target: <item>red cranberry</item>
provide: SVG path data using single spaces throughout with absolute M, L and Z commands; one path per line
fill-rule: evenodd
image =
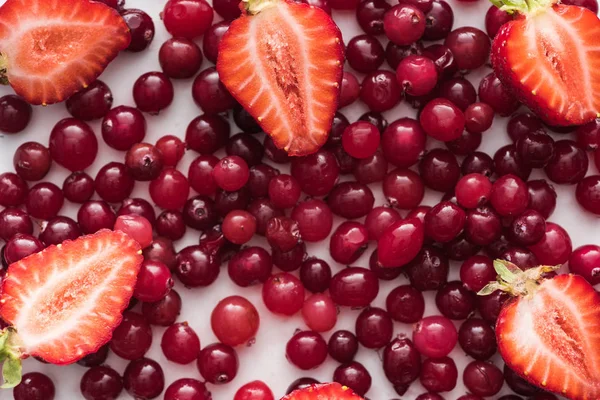
M 230 128 L 229 124 L 225 119 L 218 115 L 208 115 L 204 114 L 191 121 L 186 130 L 186 143 L 187 147 L 201 154 L 211 154 L 226 144 L 230 134 Z
M 184 220 L 183 214 L 179 211 L 164 211 L 157 217 L 156 221 L 155 226 L 157 233 L 161 236 L 167 237 L 171 240 L 177 240 L 183 237 L 186 231 L 186 224 Z
M 391 7 L 385 0 L 367 0 L 359 3 L 356 12 L 356 17 L 359 24 L 363 31 L 371 35 L 380 35 L 384 33 L 383 21 L 386 13 Z
M 512 116 L 509 120 L 507 126 L 507 132 L 514 143 L 520 138 L 526 134 L 538 131 L 545 132 L 542 122 L 538 117 L 533 114 L 529 113 L 520 113 Z
M 429 102 L 422 111 L 420 115 L 420 122 L 425 132 L 430 136 L 441 141 L 449 141 L 458 139 L 464 130 L 465 122 L 465 117 L 461 110 L 449 100 L 441 98 L 437 98 Z
M 133 88 L 133 97 L 136 105 L 139 110 L 146 112 L 152 115 L 156 115 L 161 111 L 166 108 L 172 103 L 174 96 L 174 88 L 172 83 L 167 75 L 161 72 L 149 72 L 140 76 L 136 81 Z
M 379 283 L 377 278 L 373 272 L 367 269 L 358 267 L 349 267 L 334 275 L 331 281 L 329 289 L 331 296 L 335 303 L 341 306 L 358 307 L 367 307 L 375 298 L 379 291 Z
M 423 317 L 425 306 L 424 298 L 420 291 L 409 285 L 405 285 L 401 286 L 398 286 L 389 293 L 386 299 L 386 308 L 391 318 L 397 321 L 405 323 L 416 323 Z
M 347 363 L 352 361 L 358 350 L 359 343 L 355 335 L 349 331 L 343 330 L 338 330 L 331 335 L 328 344 L 328 351 L 330 356 L 337 361 L 341 363 Z
M 20 97 L 15 95 L 6 95 L 1 97 L 0 98 L 0 131 L 10 134 L 18 133 L 24 130 L 30 122 L 32 111 L 32 106 Z
M 220 269 L 220 260 L 215 259 L 210 253 L 200 246 L 188 246 L 180 251 L 177 256 L 177 264 L 175 272 L 180 281 L 185 285 L 189 287 L 196 287 L 207 286 L 213 283 L 219 275 Z
M 213 0 L 213 6 L 215 11 L 226 20 L 233 20 L 239 17 L 241 13 L 240 6 L 240 0 Z
M 195 379 L 183 378 L 175 381 L 168 386 L 164 394 L 164 400 L 211 400 L 212 396 L 204 383 Z
M 570 256 L 569 261 L 569 272 L 576 274 L 581 275 L 593 285 L 600 283 L 600 247 L 595 245 L 584 245 L 574 250 Z
M 246 211 L 239 210 L 229 212 L 223 221 L 222 226 L 224 236 L 231 242 L 235 244 L 243 244 L 249 241 L 256 231 L 256 220 L 253 215 Z
M 166 135 L 157 140 L 156 147 L 159 149 L 163 156 L 163 161 L 166 166 L 170 166 L 172 167 L 176 166 L 183 156 L 185 151 L 185 146 L 183 142 L 178 137 L 171 135 Z
M 158 177 L 150 183 L 149 190 L 150 196 L 157 206 L 167 209 L 181 209 L 187 200 L 189 192 L 189 183 L 183 174 L 174 168 L 164 168 Z
M 13 395 L 15 400 L 53 400 L 55 396 L 55 387 L 53 382 L 50 378 L 43 374 L 38 372 L 33 372 L 22 375 L 20 384 L 14 388 Z
M 212 176 L 212 172 L 219 159 L 212 155 L 203 155 L 198 157 L 190 164 L 188 172 L 188 178 L 190 186 L 199 194 L 205 196 L 214 195 L 217 190 L 217 186 Z
M 502 10 L 495 6 L 491 6 L 486 13 L 485 20 L 485 25 L 486 31 L 489 37 L 493 39 L 495 37 L 501 26 L 513 19 L 513 16 L 507 12 Z
M 297 367 L 303 370 L 307 370 L 315 368 L 323 363 L 327 356 L 327 344 L 320 334 L 312 331 L 304 331 L 296 334 L 289 340 L 286 346 L 286 356 L 289 361 Z
M 432 2 L 431 10 L 427 11 L 425 16 L 426 18 L 426 25 L 423 38 L 427 40 L 436 40 L 443 39 L 451 32 L 454 20 L 454 15 L 452 9 L 448 3 L 442 0 L 438 1 L 437 0 Z
M 227 345 L 219 343 L 215 343 L 203 348 L 198 357 L 197 366 L 201 375 L 209 382 L 213 384 L 224 384 L 229 382 L 236 377 L 239 366 L 239 361 L 236 351 L 231 347 Z
M 366 368 L 360 363 L 354 361 L 349 363 L 340 365 L 334 372 L 333 377 L 333 381 L 339 383 L 344 386 L 346 386 L 353 390 L 357 395 L 363 396 L 367 393 L 371 386 L 372 380 L 370 375 Z
M 493 324 L 495 323 L 497 319 L 501 309 L 504 303 L 510 299 L 510 295 L 508 293 L 498 290 L 487 296 L 479 296 L 478 299 L 479 303 L 478 306 L 479 312 L 483 319 L 485 319 L 488 323 Z
M 110 147 L 124 151 L 128 150 L 136 143 L 143 141 L 146 133 L 146 121 L 144 116 L 138 109 L 126 106 L 118 106 L 107 113 L 102 122 L 102 136 L 104 140 Z
M 460 169 L 455 156 L 447 150 L 441 149 L 433 149 L 424 156 L 419 165 L 419 172 L 426 186 L 434 190 L 439 191 L 446 192 L 454 188 L 460 177 Z
M 368 245 L 368 233 L 364 225 L 357 222 L 346 221 L 338 226 L 330 238 L 330 253 L 332 258 L 339 263 L 348 265 L 356 261 L 366 249 Z
M 467 175 L 471 173 L 478 173 L 484 175 L 488 177 L 492 176 L 494 167 L 493 163 L 493 159 L 488 155 L 484 153 L 480 152 L 474 152 L 469 155 L 465 157 L 462 163 L 461 168 L 463 175 Z
M 27 196 L 25 204 L 27 211 L 31 217 L 45 220 L 49 220 L 57 215 L 62 207 L 64 202 L 64 196 L 61 190 L 54 183 L 43 182 L 35 185 L 31 188 Z
M 358 80 L 354 74 L 348 71 L 343 71 L 343 77 L 340 92 L 339 103 L 338 108 L 342 108 L 351 104 L 358 100 L 360 93 L 360 84 Z
M 386 47 L 386 60 L 390 67 L 395 71 L 402 60 L 410 55 L 421 55 L 423 50 L 423 45 L 420 41 L 404 46 L 400 46 L 390 41 Z M 424 0 L 429 2 L 432 0 Z
M 465 112 L 469 105 L 475 103 L 477 96 L 477 92 L 471 83 L 467 80 L 463 78 L 453 78 L 443 83 L 440 87 L 440 97 L 445 98 L 454 104 L 464 112 Z
M 368 186 L 355 182 L 344 182 L 335 186 L 330 193 L 327 199 L 330 208 L 333 213 L 348 219 L 353 219 L 363 217 L 373 208 L 374 198 L 372 191 Z
M 577 128 L 575 133 L 578 144 L 584 149 L 588 151 L 593 151 L 599 148 L 600 144 L 600 120 L 598 118 Z
M 491 258 L 481 255 L 477 255 L 472 257 L 471 257 L 463 262 L 460 269 L 460 278 L 467 289 L 477 292 L 481 290 L 487 284 L 496 279 L 496 275 Z
M 131 42 L 126 50 L 132 52 L 139 52 L 145 50 L 153 40 L 155 32 L 155 27 L 151 17 L 143 11 L 138 9 L 128 9 L 121 12 L 121 15 L 130 29 L 131 37 Z
M 140 358 L 130 362 L 125 369 L 123 376 L 123 386 L 130 395 L 135 398 L 145 398 L 152 399 L 158 397 L 164 388 L 164 374 L 162 368 L 156 361 L 146 358 Z
M 203 35 L 211 25 L 214 17 L 214 13 L 210 4 L 204 0 L 169 0 L 161 14 L 165 27 L 170 34 L 176 37 L 183 37 L 187 39 L 193 39 Z
M 261 247 L 248 247 L 235 254 L 228 263 L 228 269 L 229 275 L 233 282 L 240 286 L 245 287 L 254 285 L 260 282 L 265 282 L 271 274 L 273 264 L 269 253 Z
M 486 203 L 490 196 L 492 188 L 492 184 L 489 179 L 489 178 L 481 174 L 469 174 L 461 178 L 457 184 L 455 190 L 458 203 L 465 208 L 475 208 Z
M 422 223 L 416 219 L 401 221 L 396 222 L 385 230 L 378 241 L 378 260 L 381 265 L 385 267 L 399 267 L 405 265 L 415 258 L 421 249 L 424 238 L 424 228 Z
M 527 207 L 529 200 L 529 195 L 526 184 L 519 177 L 512 175 L 504 175 L 497 180 L 493 185 L 490 197 L 490 203 L 501 216 L 515 216 L 521 214 Z
M 243 187 L 237 191 L 226 191 L 219 189 L 216 194 L 215 199 L 215 207 L 218 213 L 221 217 L 225 217 L 229 212 L 237 210 L 242 210 L 247 208 L 250 198 L 249 191 L 247 187 Z
M 489 37 L 482 30 L 472 27 L 461 27 L 450 32 L 446 38 L 444 43 L 454 54 L 457 62 L 458 68 L 462 70 L 472 70 L 482 66 L 487 61 L 491 46 Z
M 372 156 L 358 160 L 354 167 L 353 172 L 355 179 L 362 184 L 367 184 L 382 181 L 388 169 L 388 164 L 381 150 L 377 150 Z
M 383 26 L 386 36 L 393 42 L 398 45 L 408 45 L 416 41 L 422 37 L 426 29 L 426 22 L 424 13 L 417 7 L 411 4 L 400 4 L 393 7 L 385 13 L 383 21 Z
M 438 72 L 435 63 L 428 57 L 420 55 L 409 55 L 402 60 L 399 64 L 396 71 L 398 81 L 406 93 L 412 96 L 423 96 L 431 92 L 435 87 L 438 81 Z
M 544 237 L 546 226 L 546 222 L 543 216 L 538 212 L 534 210 L 526 210 L 526 211 L 514 219 L 509 226 L 508 239 L 515 244 L 523 246 L 533 245 L 539 241 Z
M 270 388 L 263 382 L 259 380 L 255 380 L 248 383 L 239 388 L 234 397 L 233 400 L 275 400 L 274 396 Z
M 383 280 L 389 281 L 394 280 L 399 277 L 403 270 L 399 267 L 388 268 L 384 267 L 378 262 L 378 258 L 377 249 L 374 249 L 371 254 L 369 258 L 369 269 L 375 273 L 378 279 Z
M 156 302 L 164 298 L 171 289 L 173 285 L 173 282 L 170 271 L 166 264 L 155 260 L 146 260 L 142 263 L 134 291 L 134 297 L 145 302 Z
M 232 21 L 226 20 L 215 23 L 205 32 L 203 39 L 203 46 L 202 50 L 206 59 L 207 59 L 214 64 L 216 64 L 218 55 L 218 48 L 222 38 L 228 30 L 231 22 Z M 218 1 L 214 2 L 213 0 L 213 6 L 216 8 Z
M 292 315 L 296 313 L 301 309 L 304 302 L 304 289 L 300 281 L 294 276 L 288 273 L 281 273 L 271 276 L 264 284 L 262 290 L 262 297 L 266 307 L 273 313 L 288 315 Z
M 181 37 L 168 39 L 162 46 L 159 51 L 159 62 L 162 70 L 167 77 L 175 79 L 185 79 L 190 78 L 198 72 L 201 66 L 203 59 L 202 53 L 199 47 L 191 40 Z
M 581 181 L 587 173 L 589 161 L 586 153 L 576 142 L 569 140 L 561 140 L 554 143 L 554 154 L 545 168 L 545 171 L 551 181 L 558 183 L 572 184 Z
M 473 394 L 484 397 L 492 396 L 498 393 L 501 389 L 504 383 L 504 379 L 502 371 L 492 364 L 482 361 L 473 361 L 467 365 L 463 373 L 463 380 L 466 387 Z
M 375 307 L 364 309 L 357 318 L 355 326 L 355 330 L 358 341 L 366 348 L 377 349 L 386 346 L 392 338 L 393 332 L 393 323 L 389 314 L 385 310 Z
M 472 103 L 465 109 L 465 127 L 468 132 L 473 133 L 482 133 L 488 130 L 492 125 L 494 114 L 494 110 L 490 106 L 485 103 Z
M 481 101 L 491 106 L 498 115 L 502 116 L 508 116 L 518 109 L 519 105 L 518 101 L 502 84 L 493 71 L 481 80 L 479 87 L 479 97 Z M 485 39 L 486 39 L 489 47 L 489 40 L 486 36 Z
M 278 148 L 271 137 L 266 134 L 263 143 L 265 150 L 265 155 L 271 160 L 276 163 L 280 164 L 284 164 L 290 162 L 290 158 L 285 150 Z
M 257 224 L 257 233 L 261 235 L 265 235 L 268 222 L 270 219 L 276 216 L 283 216 L 283 211 L 276 209 L 268 199 L 256 199 L 248 205 L 247 210 L 249 212 L 256 218 Z M 293 219 L 298 220 L 297 218 L 293 217 Z M 331 216 L 331 221 L 333 218 Z M 303 240 L 307 240 L 306 238 Z
M 192 88 L 192 96 L 196 104 L 207 114 L 217 114 L 229 110 L 235 105 L 235 101 L 220 80 L 219 75 L 215 67 L 209 67 L 201 72 L 194 80 Z
M 465 212 L 455 204 L 451 202 L 442 202 L 432 208 L 425 217 L 424 229 L 426 235 L 436 241 L 441 243 L 448 242 L 456 237 L 462 230 L 464 226 L 466 217 Z
M 484 360 L 488 359 L 495 354 L 497 349 L 496 338 L 494 331 L 487 322 L 482 319 L 476 318 L 470 318 L 463 322 L 459 329 L 458 340 L 461 347 L 468 355 L 478 360 Z
M 350 40 L 346 47 L 346 58 L 350 66 L 355 70 L 362 73 L 368 73 L 376 70 L 384 63 L 384 49 L 383 47 L 376 37 L 369 35 L 359 35 Z
M 13 165 L 18 176 L 27 181 L 38 181 L 45 177 L 51 166 L 52 161 L 50 151 L 42 145 L 36 142 L 26 142 L 19 146 L 15 152 L 13 159 Z
M 474 244 L 467 240 L 465 234 L 461 233 L 459 236 L 449 242 L 445 243 L 443 247 L 444 252 L 449 259 L 457 261 L 463 261 L 476 254 L 481 250 L 481 246 Z
M 136 143 L 127 151 L 125 159 L 125 164 L 133 178 L 138 181 L 150 181 L 157 178 L 163 167 L 163 160 L 162 153 L 153 145 L 146 143 Z
M 79 120 L 85 121 L 89 121 L 102 118 L 108 113 L 112 106 L 113 102 L 113 97 L 110 89 L 103 81 L 96 80 L 85 88 L 71 96 L 65 103 L 67 109 L 72 116 Z
M 424 193 L 424 185 L 419 175 L 411 170 L 406 169 L 404 170 L 396 169 L 386 175 L 383 181 L 382 187 L 384 195 L 392 206 L 401 209 L 411 209 L 417 207 L 423 199 Z
M 95 188 L 98 195 L 104 200 L 110 203 L 118 203 L 130 196 L 133 190 L 135 182 L 128 169 L 123 163 L 111 162 L 101 168 L 97 174 L 95 180 Z
M 246 298 L 239 296 L 229 296 L 218 303 L 211 315 L 211 324 L 213 331 L 218 339 L 226 345 L 235 346 L 246 343 L 255 336 L 259 328 L 260 318 L 256 308 Z
M 422 291 L 429 290 L 437 290 L 447 282 L 449 270 L 449 264 L 447 259 L 440 250 L 434 247 L 425 246 L 414 259 L 414 260 L 407 265 L 406 269 L 411 285 L 417 289 Z
M 386 346 L 383 352 L 383 366 L 384 372 L 388 380 L 396 387 L 403 387 L 407 388 L 410 384 L 418 378 L 421 370 L 421 360 L 420 355 L 412 342 L 407 338 L 396 338 Z
M 245 133 L 240 133 L 231 137 L 228 141 L 226 147 L 226 152 L 228 156 L 240 156 L 250 166 L 255 166 L 260 164 L 264 154 L 264 148 L 256 138 Z
M 523 135 L 517 140 L 516 144 L 517 154 L 523 163 L 534 168 L 542 168 L 549 162 L 553 155 L 554 149 L 554 140 L 549 135 L 542 131 L 534 131 Z
M 305 259 L 307 254 L 306 249 L 304 242 L 300 242 L 290 250 L 285 252 L 276 247 L 271 248 L 272 254 L 273 262 L 275 266 L 284 271 L 289 272 L 299 269 L 302 263 Z
M 81 229 L 84 234 L 91 234 L 103 229 L 112 229 L 116 220 L 116 215 L 109 205 L 103 201 L 95 201 L 91 200 L 82 204 L 77 215 L 77 221 Z
M 342 137 L 342 142 L 344 149 L 350 156 L 361 159 L 369 157 L 373 155 L 379 146 L 380 140 L 380 134 L 377 128 L 371 123 L 363 121 L 358 121 L 348 126 L 344 131 Z
M 11 207 L 18 206 L 24 203 L 29 189 L 26 182 L 17 174 L 9 172 L 0 174 L 0 205 L 7 207 Z
M 456 365 L 452 359 L 448 357 L 443 357 L 439 358 L 428 358 L 424 360 L 421 368 L 420 381 L 426 390 L 437 392 L 453 390 L 456 386 L 458 375 L 458 371 Z
M 17 208 L 6 208 L 0 212 L 0 238 L 7 242 L 16 234 L 20 234 L 33 235 L 33 224 L 28 214 L 22 210 Z M 40 237 L 41 240 L 46 243 L 44 239 Z
M 545 235 L 540 241 L 533 245 L 529 246 L 530 249 L 542 265 L 558 265 L 566 263 L 568 261 L 572 251 L 572 245 L 571 240 L 567 232 L 562 227 L 555 223 L 547 222 Z
M 517 247 L 508 247 L 499 257 L 499 258 L 510 262 L 516 265 L 523 270 L 528 269 L 535 267 L 539 265 L 537 258 L 534 253 L 526 249 Z
M 264 197 L 269 195 L 269 183 L 275 178 L 279 176 L 279 170 L 265 164 L 260 163 L 250 168 L 247 186 L 249 193 L 252 198 L 257 198 Z M 299 185 L 296 181 L 297 187 L 298 191 L 300 191 Z M 285 190 L 282 191 L 285 195 Z
M 446 285 L 439 289 L 436 295 L 436 306 L 445 317 L 455 320 L 460 320 L 465 319 L 474 312 L 476 305 L 476 298 L 473 292 L 469 291 L 460 281 L 454 281 L 446 284 Z
M 121 376 L 112 368 L 104 366 L 98 366 L 88 369 L 81 379 L 80 388 L 81 392 L 84 398 L 88 400 L 103 399 L 114 399 L 118 398 L 123 388 Z
M 162 326 L 171 326 L 176 320 L 180 313 L 181 307 L 181 299 L 179 295 L 175 290 L 171 290 L 164 298 L 154 303 L 143 303 L 142 310 L 143 315 L 150 324 Z
M 47 246 L 60 244 L 66 240 L 74 240 L 81 236 L 81 232 L 77 223 L 69 217 L 59 216 L 48 221 L 48 222 L 39 235 L 39 239 Z M 11 209 L 5 209 L 0 215 L 0 224 L 2 221 L 4 212 Z
M 292 163 L 291 171 L 291 175 L 298 180 L 303 191 L 309 195 L 314 196 L 322 196 L 328 193 L 333 187 L 337 181 L 339 174 L 339 168 L 334 155 L 326 150 L 322 149 L 308 156 L 295 158 Z
M 384 132 L 381 139 L 383 152 L 387 161 L 398 167 L 405 168 L 409 167 L 417 162 L 425 150 L 426 135 L 418 121 L 408 118 L 401 118 L 391 124 Z
M 162 237 L 156 237 L 153 241 L 149 246 L 143 249 L 143 255 L 145 260 L 153 260 L 158 261 L 163 263 L 171 270 L 175 267 L 176 263 L 176 255 L 172 240 Z
M 482 135 L 478 133 L 472 133 L 466 130 L 464 130 L 459 138 L 454 140 L 445 142 L 446 147 L 453 153 L 457 155 L 467 155 L 478 149 L 481 144 L 482 140 Z
M 389 110 L 396 106 L 401 101 L 402 92 L 401 88 L 397 81 L 395 74 L 391 71 L 380 70 L 369 73 L 362 81 L 360 96 L 361 100 L 368 106 L 371 111 L 382 112 Z
M 378 240 L 386 229 L 394 223 L 402 219 L 400 215 L 394 208 L 387 207 L 374 207 L 368 214 L 365 220 L 365 227 L 368 232 L 370 240 Z
M 161 347 L 166 358 L 170 361 L 180 364 L 188 364 L 197 359 L 200 349 L 200 341 L 194 330 L 185 322 L 172 325 L 162 334 Z
M 28 234 L 17 233 L 7 242 L 3 249 L 3 255 L 4 259 L 8 265 L 12 264 L 28 256 L 38 252 L 44 249 L 43 243 L 35 237 Z
M 458 337 L 457 331 L 453 323 L 447 318 L 440 316 L 430 316 L 424 318 L 415 325 L 413 329 L 413 342 L 421 354 L 427 357 L 439 358 L 448 355 L 457 343 Z
M 298 204 L 293 210 L 291 216 L 298 224 L 298 228 L 303 240 L 309 242 L 318 242 L 325 239 L 331 231 L 333 223 L 333 215 L 326 202 L 316 199 L 309 199 Z
M 151 346 L 152 340 L 152 331 L 150 326 L 141 314 L 127 310 L 123 315 L 123 319 L 119 326 L 114 330 L 110 345 L 111 350 L 118 356 L 127 360 L 135 360 L 144 356 Z
M 525 164 L 518 156 L 515 144 L 511 144 L 502 147 L 497 150 L 494 156 L 494 163 L 495 171 L 499 177 L 510 174 L 515 175 L 524 180 L 528 178 L 531 172 L 531 167 Z
M 318 293 L 312 295 L 306 299 L 301 309 L 303 320 L 310 329 L 316 332 L 325 332 L 331 330 L 335 325 L 337 321 L 337 310 L 336 306 L 331 298 L 324 294 Z

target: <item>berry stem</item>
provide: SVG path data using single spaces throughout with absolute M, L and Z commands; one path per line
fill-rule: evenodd
M 528 269 L 524 271 L 520 269 L 513 263 L 503 260 L 494 260 L 494 268 L 498 275 L 497 280 L 488 284 L 477 293 L 482 296 L 489 295 L 498 290 L 504 291 L 514 296 L 530 296 L 534 294 L 538 287 L 540 281 L 545 273 L 555 271 L 561 266 L 540 266 Z
M 556 0 L 490 0 L 493 4 L 502 10 L 510 14 L 514 13 L 525 14 L 530 14 L 544 10 L 556 3 Z
M 265 9 L 275 6 L 280 0 L 242 0 L 243 5 L 248 14 L 253 15 L 257 14 Z
M 3 383 L 0 388 L 12 388 L 18 385 L 21 381 L 22 371 L 21 358 L 21 354 L 18 336 L 13 328 L 6 328 L 0 332 L 0 364 L 2 364 L 2 369 Z

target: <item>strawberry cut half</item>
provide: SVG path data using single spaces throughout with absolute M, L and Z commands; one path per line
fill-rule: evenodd
M 316 151 L 325 143 L 337 106 L 343 71 L 343 44 L 340 31 L 329 15 L 320 8 L 287 0 L 243 0 L 245 14 L 233 22 L 220 43 L 217 68 L 221 80 L 232 95 L 257 121 L 278 147 L 295 156 L 307 155 Z
M 327 383 L 325 384 L 315 384 L 303 389 L 296 390 L 281 399 L 282 400 L 364 400 L 363 398 L 357 395 L 349 388 L 338 383 Z
M 491 61 L 495 71 L 502 84 L 511 89 L 520 100 L 538 114 L 547 124 L 563 126 L 584 124 L 598 117 L 600 110 L 600 21 L 597 16 L 586 8 L 563 5 L 552 5 L 542 0 L 540 5 L 534 1 L 522 3 L 532 4 L 531 9 L 523 10 L 518 7 L 503 6 L 503 10 L 520 12 L 516 19 L 503 25 L 493 41 L 491 56 Z
M 128 26 L 116 10 L 101 3 L 88 0 L 7 0 L 0 8 L 0 77 L 11 85 L 16 93 L 32 104 L 50 104 L 62 101 L 94 81 L 119 52 L 128 46 L 131 39 Z
M 554 267 L 540 267 L 521 272 L 514 264 L 497 260 L 494 264 L 502 282 L 489 285 L 481 291 L 487 293 L 496 289 L 505 290 L 517 296 L 503 307 L 496 324 L 496 332 L 499 351 L 506 364 L 531 383 L 549 391 L 558 393 L 571 399 L 584 400 L 600 399 L 600 296 L 583 277 L 576 275 L 559 275 L 550 279 L 541 279 L 543 273 L 554 270 Z
M 114 328 L 121 322 L 123 310 L 127 307 L 135 286 L 138 272 L 143 259 L 139 244 L 123 232 L 103 230 L 95 234 L 64 242 L 56 246 L 52 246 L 10 265 L 4 280 L 0 300 L 0 317 L 13 327 L 0 332 L 0 362 L 3 354 L 12 353 L 11 359 L 27 356 L 36 356 L 54 364 L 69 364 L 95 351 L 110 340 Z

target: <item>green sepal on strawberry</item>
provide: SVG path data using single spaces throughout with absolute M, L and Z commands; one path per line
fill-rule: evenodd
M 0 361 L 3 365 L 4 387 L 13 387 L 21 381 L 21 359 L 30 356 L 35 356 L 54 364 L 63 365 L 72 363 L 97 350 L 110 340 L 113 331 L 122 320 L 122 312 L 128 305 L 134 289 L 143 258 L 139 244 L 125 233 L 117 231 L 102 230 L 96 233 L 49 247 L 10 265 L 3 281 L 0 299 L 0 317 L 12 326 L 0 331 Z
M 504 24 L 500 29 L 494 39 L 491 52 L 491 61 L 495 71 L 502 84 L 509 88 L 522 102 L 534 111 L 546 122 L 551 125 L 567 126 L 584 124 L 600 116 L 600 21 L 594 13 L 583 7 L 555 4 L 557 0 L 491 0 L 501 9 L 510 13 L 516 13 L 515 19 Z
M 356 394 L 349 388 L 334 382 L 335 383 L 316 384 L 302 389 L 296 390 L 285 396 L 280 400 L 364 400 L 363 398 Z
M 116 10 L 100 2 L 88 0 L 7 0 L 0 8 L 0 83 L 10 84 L 16 93 L 32 104 L 50 104 L 63 101 L 95 80 L 120 51 L 128 47 L 131 38 L 128 26 Z
M 499 352 L 507 365 L 526 380 L 545 390 L 558 393 L 572 400 L 600 400 L 600 294 L 581 276 L 570 274 L 558 275 L 552 278 L 544 279 L 546 273 L 556 270 L 559 267 L 543 266 L 522 271 L 511 262 L 496 260 L 494 264 L 499 280 L 488 285 L 479 292 L 480 295 L 487 295 L 501 289 L 514 297 L 503 306 L 496 323 L 496 334 Z
M 233 21 L 220 43 L 217 64 L 217 68 L 221 81 L 236 100 L 250 113 L 278 147 L 295 156 L 307 155 L 316 151 L 325 143 L 337 108 L 343 72 L 344 51 L 341 32 L 329 15 L 318 7 L 286 0 L 242 0 L 241 5 L 243 12 L 241 17 Z

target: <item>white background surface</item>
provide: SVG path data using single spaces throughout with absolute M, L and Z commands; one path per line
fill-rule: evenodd
M 220 299 L 233 294 L 244 295 L 259 309 L 261 324 L 254 346 L 237 348 L 240 364 L 239 373 L 233 382 L 219 387 L 209 385 L 214 400 L 231 400 L 238 387 L 252 380 L 261 379 L 271 387 L 277 399 L 284 395 L 286 389 L 293 380 L 307 375 L 322 381 L 330 381 L 337 362 L 329 358 L 318 370 L 302 371 L 289 364 L 285 357 L 285 344 L 297 329 L 307 329 L 299 314 L 289 318 L 275 316 L 267 311 L 262 303 L 259 286 L 248 288 L 236 287 L 229 278 L 223 267 L 219 278 L 211 287 L 187 289 L 177 282 L 176 288 L 183 298 L 183 306 L 179 321 L 188 321 L 199 335 L 203 347 L 216 341 L 210 327 L 210 313 Z M 123 104 L 134 106 L 131 90 L 136 79 L 145 72 L 160 70 L 157 54 L 161 44 L 170 37 L 158 16 L 166 0 L 127 0 L 127 8 L 141 8 L 152 16 L 156 27 L 156 35 L 150 47 L 142 53 L 122 53 L 107 69 L 100 78 L 111 87 L 114 97 L 114 106 Z M 176 92 L 174 103 L 158 116 L 147 116 L 148 131 L 145 141 L 152 143 L 165 134 L 175 134 L 183 139 L 187 123 L 202 113 L 192 100 L 191 91 L 192 80 L 174 81 Z M 600 242 L 599 223 L 596 217 L 583 211 L 576 203 L 573 186 L 558 186 L 558 207 L 551 220 L 563 226 L 570 233 L 574 246 Z M 24 141 L 38 141 L 47 146 L 49 133 L 56 122 L 69 115 L 62 103 L 44 108 L 35 106 L 31 123 L 25 131 L 17 135 L 0 137 L 0 172 L 13 171 L 12 160 L 15 149 Z M 25 372 L 40 371 L 48 375 L 56 383 L 56 400 L 82 399 L 79 388 L 80 379 L 86 369 L 78 365 L 62 367 L 45 365 L 30 358 L 23 363 Z M 386 400 L 399 398 L 383 374 L 379 353 L 361 347 L 356 359 L 367 367 L 373 377 L 373 384 L 367 395 L 371 400 Z M 178 378 L 186 377 L 202 379 L 194 363 L 184 366 L 168 362 L 163 356 L 159 345 L 164 328 L 153 326 L 153 346 L 146 356 L 155 359 L 162 365 L 166 379 L 165 387 Z M 460 3 L 450 0 L 456 17 L 454 27 L 469 25 L 483 29 L 485 12 L 490 4 L 484 0 L 473 3 Z M 87 171 L 92 177 L 106 163 L 113 160 L 124 162 L 124 153 L 107 147 L 102 141 L 99 121 L 90 123 L 99 138 L 100 152 L 95 162 Z M 509 141 L 505 131 L 505 120 L 497 117 L 491 130 L 485 133 L 481 150 L 493 155 L 495 150 Z M 458 345 L 450 355 L 456 361 L 459 372 L 458 386 L 451 392 L 442 394 L 447 400 L 455 399 L 466 393 L 462 381 L 462 370 L 470 360 Z M 352 12 L 334 12 L 334 18 L 342 29 L 346 43 L 354 36 L 362 33 Z M 309 255 L 323 258 L 331 264 L 334 273 L 344 267 L 330 260 L 327 242 L 307 245 Z M 392 282 L 381 282 L 379 295 L 372 305 L 385 307 L 385 298 L 391 289 L 408 281 L 401 277 Z M 354 321 L 359 312 L 343 308 L 335 329 L 354 329 Z M 404 116 L 414 116 L 416 112 L 404 103 L 385 114 L 389 122 Z M 55 164 L 47 178 L 60 186 L 69 172 Z M 363 104 L 355 104 L 342 110 L 352 123 L 367 109 Z M 197 244 L 199 233 L 188 228 L 187 237 L 175 244 L 178 250 L 188 245 Z M 127 363 L 111 353 L 106 363 L 122 373 Z M 414 399 L 425 390 L 416 381 L 402 399 Z M 146 183 L 137 182 L 133 197 L 149 198 Z M 428 299 L 425 315 L 438 314 L 431 292 L 426 295 Z M 477 89 L 481 77 L 489 71 L 485 68 L 468 76 Z M 369 248 L 355 265 L 368 267 L 368 258 L 375 246 L 372 242 Z M 189 151 L 178 167 L 187 174 L 187 167 L 196 154 Z M 410 334 L 412 326 L 395 322 L 395 334 Z M 66 203 L 61 213 L 76 218 L 77 207 Z M 377 205 L 385 204 L 379 185 L 373 185 Z M 435 204 L 442 194 L 429 192 L 425 204 Z M 454 263 L 450 273 L 450 280 L 457 279 L 459 263 Z M 0 399 L 11 399 L 10 391 L 0 391 Z M 531 178 L 543 178 L 543 172 L 534 171 Z M 0 95 L 11 93 L 11 89 L 2 87 Z M 589 174 L 598 173 L 591 162 Z M 202 69 L 213 65 L 205 60 Z M 232 134 L 239 132 L 232 122 Z M 496 365 L 502 368 L 502 361 L 496 358 Z M 120 399 L 131 398 L 124 391 Z M 506 386 L 500 394 L 510 393 Z M 432 142 L 428 148 L 440 146 Z M 333 228 L 341 222 L 337 218 Z M 254 241 L 265 245 L 262 239 Z M 396 5 L 396 0 L 387 1 Z M 566 139 L 566 135 L 555 135 Z M 327 340 L 331 332 L 324 335 Z

